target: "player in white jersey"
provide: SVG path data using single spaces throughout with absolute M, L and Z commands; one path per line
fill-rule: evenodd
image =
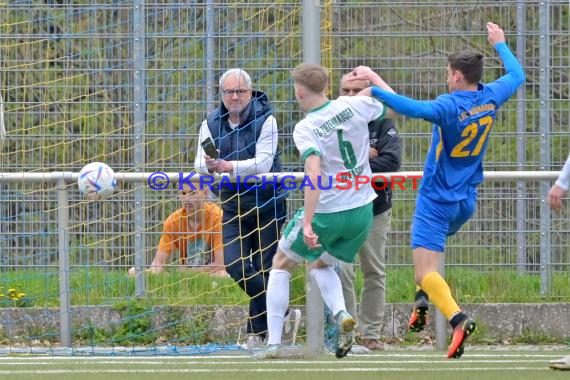
M 312 154 L 325 158 L 320 160 L 320 171 L 322 187 L 326 187 L 330 178 L 334 180 L 339 173 L 345 173 L 353 179 L 359 175 L 371 178 L 371 170 L 369 164 L 369 147 L 368 122 L 383 117 L 385 109 L 380 102 L 370 97 L 361 96 L 351 97 L 343 96 L 333 101 L 329 100 L 324 104 L 316 109 L 309 110 L 304 119 L 296 124 L 293 134 L 295 144 L 302 156 L 303 161 Z M 327 213 L 356 208 L 370 203 L 376 196 L 371 186 L 360 186 L 358 191 L 354 185 L 344 191 L 333 184 L 330 190 L 322 191 L 315 212 L 320 213 Z
M 364 97 L 342 97 L 331 102 L 325 95 L 328 82 L 328 72 L 319 65 L 302 64 L 293 71 L 295 94 L 301 108 L 307 116 L 295 126 L 293 137 L 305 165 L 304 207 L 298 210 L 295 216 L 287 225 L 278 247 L 270 273 L 267 290 L 268 346 L 254 356 L 261 358 L 275 358 L 280 356 L 281 334 L 285 312 L 289 301 L 289 282 L 293 269 L 305 260 L 310 262 L 310 275 L 314 277 L 326 304 L 334 316 L 339 330 L 339 337 L 336 358 L 343 358 L 352 346 L 354 339 L 353 332 L 356 321 L 346 310 L 340 279 L 332 267 L 339 260 L 351 263 L 367 238 L 372 222 L 372 201 L 376 196 L 371 186 L 342 186 L 345 190 L 338 188 L 335 180 L 340 172 L 351 179 L 357 175 L 370 176 L 368 122 L 383 116 L 385 109 L 379 101 Z

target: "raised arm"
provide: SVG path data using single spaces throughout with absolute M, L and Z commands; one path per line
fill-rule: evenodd
M 412 117 L 421 118 L 434 122 L 436 122 L 437 115 L 430 102 L 422 102 L 396 94 L 394 90 L 376 73 L 366 66 L 356 67 L 348 78 L 349 81 L 358 80 L 371 82 L 374 86 L 363 90 L 357 95 L 372 96 L 378 99 L 388 107 L 386 117 L 389 118 L 395 117 L 396 113 Z
M 347 77 L 347 81 L 362 81 L 367 82 L 386 91 L 390 93 L 395 93 L 395 91 L 376 73 L 368 66 L 357 66 Z M 362 90 L 358 95 L 361 96 L 373 96 L 371 90 L 371 86 Z M 385 115 L 386 118 L 393 118 L 397 115 L 392 109 L 385 105 L 387 109 Z
M 381 88 L 389 92 L 395 93 L 395 91 L 376 73 L 368 66 L 357 66 L 347 78 L 348 81 L 368 81 L 373 85 Z
M 440 122 L 439 114 L 437 111 L 433 101 L 420 101 L 390 92 L 375 86 L 371 89 L 371 94 L 396 112 L 403 115 L 416 118 L 421 118 L 436 123 Z
M 517 89 L 525 80 L 525 75 L 521 65 L 507 46 L 503 30 L 496 24 L 488 22 L 487 25 L 489 43 L 495 48 L 506 70 L 507 74 L 501 77 L 495 81 L 487 85 L 494 93 L 497 98 L 499 105 L 505 102 Z

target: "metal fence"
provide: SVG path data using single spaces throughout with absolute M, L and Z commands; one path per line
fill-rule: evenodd
M 305 2 L 190 2 L 99 1 L 73 2 L 14 1 L 0 5 L 0 94 L 4 100 L 7 135 L 0 156 L 0 173 L 27 172 L 77 171 L 90 161 L 105 161 L 118 172 L 191 171 L 199 123 L 219 100 L 218 76 L 229 67 L 242 67 L 252 75 L 254 86 L 270 95 L 279 126 L 281 151 L 286 170 L 299 170 L 299 160 L 290 134 L 302 115 L 295 104 L 290 70 L 303 60 L 303 41 L 309 38 L 303 24 Z M 485 160 L 487 170 L 558 170 L 568 154 L 570 40 L 570 4 L 566 1 L 415 1 L 398 2 L 328 1 L 320 5 L 320 61 L 331 70 L 330 96 L 337 96 L 340 76 L 361 63 L 376 69 L 396 91 L 418 99 L 432 99 L 445 91 L 446 54 L 467 47 L 485 53 L 485 81 L 493 80 L 503 73 L 495 52 L 486 41 L 485 21 L 491 20 L 504 27 L 508 42 L 525 66 L 527 85 L 501 109 Z M 513 301 L 530 294 L 567 301 L 568 267 L 568 210 L 553 216 L 543 202 L 551 182 L 486 182 L 481 188 L 477 215 L 449 244 L 446 261 L 452 268 L 536 276 L 540 282 L 521 282 Z M 131 265 L 149 263 L 155 250 L 164 218 L 177 207 L 175 191 L 154 192 L 140 183 L 123 184 L 118 194 L 109 201 L 97 203 L 83 201 L 73 184 L 67 184 L 69 217 L 70 265 L 83 278 L 71 292 L 70 302 L 109 303 L 141 293 L 148 286 L 139 275 L 135 286 L 121 274 Z M 56 278 L 61 237 L 58 233 L 58 192 L 54 182 L 0 181 L 0 265 L 3 275 L 0 286 L 26 288 L 40 276 L 46 281 L 45 293 L 39 297 L 47 308 L 58 296 L 47 283 Z M 392 229 L 387 247 L 388 269 L 410 268 L 409 225 L 414 206 L 415 191 L 395 191 Z M 431 127 L 424 121 L 399 118 L 396 123 L 403 140 L 402 170 L 420 170 L 430 141 Z M 100 268 L 103 281 L 97 282 L 84 269 Z M 506 276 L 496 286 L 509 286 L 519 278 Z M 160 284 L 159 289 L 179 286 L 183 279 L 173 284 Z M 463 298 L 479 303 L 476 295 L 462 294 Z M 298 195 L 290 198 L 291 207 L 298 204 Z M 101 287 L 96 296 L 91 294 L 94 287 Z

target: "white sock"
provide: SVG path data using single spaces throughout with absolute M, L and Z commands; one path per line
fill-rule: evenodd
M 314 278 L 319 287 L 323 300 L 334 316 L 336 316 L 341 311 L 346 311 L 344 296 L 343 295 L 341 282 L 339 277 L 333 268 L 329 266 L 325 267 L 311 269 L 310 273 Z
M 272 269 L 270 272 L 267 288 L 267 293 L 266 297 L 267 307 L 268 338 L 267 343 L 268 345 L 275 344 L 281 344 L 282 335 L 284 320 L 284 316 L 287 310 L 289 302 L 289 282 L 291 275 L 288 271 L 277 269 Z

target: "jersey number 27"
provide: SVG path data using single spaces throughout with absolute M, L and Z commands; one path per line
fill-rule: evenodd
M 469 124 L 463 131 L 461 135 L 464 139 L 455 146 L 452 151 L 450 157 L 459 158 L 471 156 L 478 156 L 491 129 L 493 122 L 492 116 L 486 116 L 473 123 Z M 477 144 L 473 150 L 471 151 L 467 148 L 474 139 L 478 137 L 479 126 L 484 126 L 485 128 L 483 132 L 480 136 Z

